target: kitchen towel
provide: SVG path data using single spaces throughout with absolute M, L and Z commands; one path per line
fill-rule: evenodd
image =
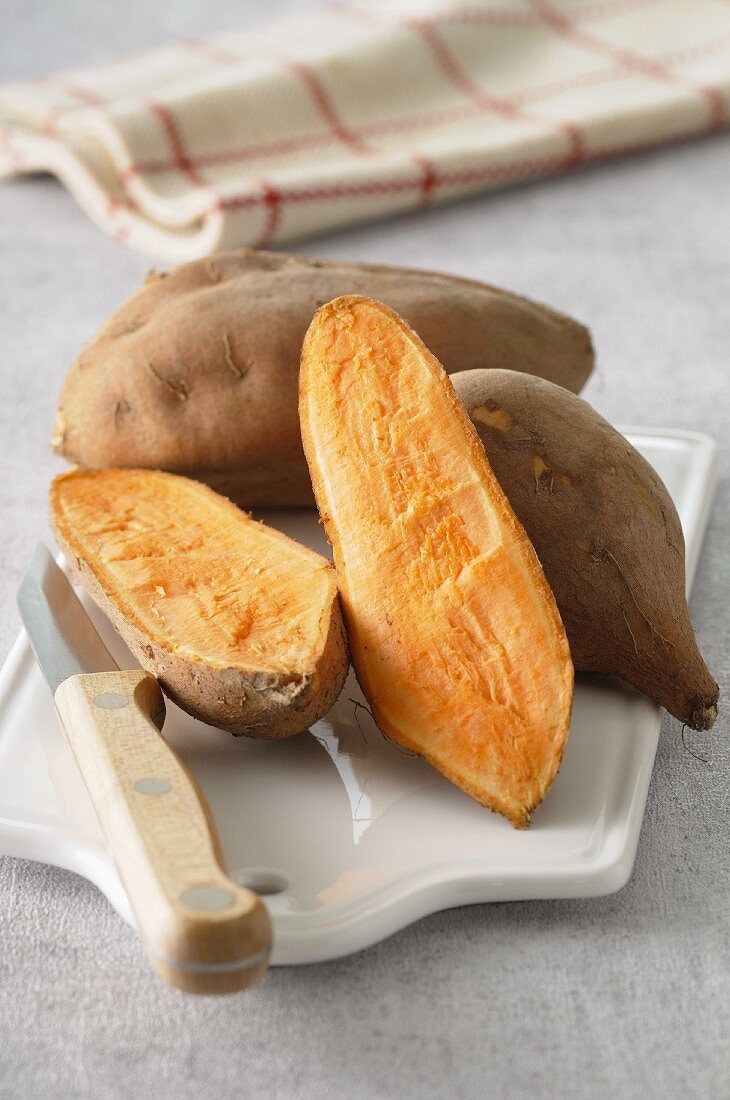
M 165 261 L 182 261 L 241 244 L 263 245 L 429 205 L 527 178 L 559 171 L 606 156 L 710 132 L 725 125 L 730 114 L 730 3 L 717 0 L 381 0 L 363 0 L 302 9 L 263 28 L 182 41 L 110 63 L 0 88 L 0 177 L 47 171 L 57 174 L 90 217 L 114 237 Z

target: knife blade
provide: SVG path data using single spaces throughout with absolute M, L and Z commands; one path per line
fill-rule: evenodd
M 128 895 L 151 964 L 167 983 L 192 992 L 217 993 L 234 992 L 252 985 L 266 970 L 271 944 L 271 928 L 267 910 L 257 895 L 231 880 L 223 870 L 220 844 L 209 807 L 194 780 L 160 732 L 166 710 L 157 679 L 142 670 L 120 670 L 92 623 L 67 578 L 44 545 L 38 545 L 18 592 L 18 607 L 37 661 L 54 697 L 55 704 Z
M 104 644 L 76 595 L 69 581 L 45 546 L 39 543 L 18 591 L 17 602 L 26 631 L 42 672 L 54 694 L 62 682 L 71 676 L 90 672 L 113 671 L 119 667 Z

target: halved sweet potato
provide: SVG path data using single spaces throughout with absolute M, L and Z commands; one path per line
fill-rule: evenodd
M 555 777 L 568 733 L 574 673 L 559 613 L 534 551 L 491 470 L 477 435 L 441 366 L 406 323 L 386 305 L 350 295 L 329 303 L 317 312 L 304 343 L 300 381 L 300 413 L 304 445 L 318 505 L 333 549 L 355 670 L 375 718 L 386 734 L 422 755 L 479 802 L 505 815 L 516 827 L 525 827 Z
M 58 540 L 77 578 L 114 624 L 144 668 L 156 675 L 167 694 L 188 712 L 210 724 L 251 737 L 277 738 L 296 734 L 321 717 L 337 698 L 349 666 L 334 569 L 324 558 L 277 531 L 255 521 L 208 488 L 185 478 L 155 471 L 110 469 L 105 471 L 75 470 L 56 478 L 51 488 L 51 521 Z

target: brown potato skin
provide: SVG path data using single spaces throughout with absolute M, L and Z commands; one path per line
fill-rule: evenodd
M 73 364 L 62 389 L 52 443 L 56 452 L 76 464 L 90 467 L 129 466 L 158 468 L 197 477 L 243 506 L 312 506 L 313 497 L 299 432 L 297 384 L 301 343 L 314 313 L 324 302 L 349 292 L 379 299 L 402 315 L 449 372 L 478 368 L 503 368 L 532 372 L 578 392 L 590 374 L 594 360 L 590 334 L 581 324 L 547 307 L 485 284 L 433 272 L 331 261 L 244 249 L 185 264 L 165 276 L 154 275 L 109 318 Z
M 454 386 L 474 423 L 492 467 L 535 548 L 554 593 L 566 629 L 576 670 L 616 675 L 659 704 L 684 723 L 697 730 L 711 729 L 717 713 L 718 687 L 699 653 L 685 595 L 684 541 L 679 518 L 668 491 L 650 464 L 605 420 L 582 399 L 545 380 L 509 371 L 479 371 L 453 375 Z
M 98 579 L 90 563 L 79 556 L 59 520 L 59 511 L 55 504 L 59 483 L 76 473 L 72 471 L 55 479 L 51 492 L 50 521 L 57 541 L 65 556 L 72 576 L 81 585 L 110 620 L 142 667 L 156 677 L 167 696 L 193 717 L 239 736 L 268 739 L 282 739 L 302 732 L 328 712 L 339 695 L 349 668 L 349 655 L 336 585 L 333 589 L 331 606 L 323 610 L 329 618 L 329 629 L 317 666 L 313 672 L 293 679 L 274 672 L 267 674 L 234 667 L 223 669 L 180 657 L 126 619 Z M 222 507 L 234 507 L 230 502 L 220 499 Z M 201 485 L 202 492 L 210 491 Z

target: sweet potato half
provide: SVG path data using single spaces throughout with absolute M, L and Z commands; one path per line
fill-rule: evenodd
M 561 618 L 534 550 L 492 472 L 478 438 L 442 367 L 406 323 L 386 306 L 359 296 L 346 296 L 327 304 L 316 314 L 304 342 L 300 382 L 300 412 L 304 447 L 320 512 L 333 549 L 355 670 L 378 724 L 389 737 L 419 753 L 477 801 L 505 815 L 517 827 L 526 827 L 557 773 L 568 731 L 574 674 Z
M 536 550 L 553 591 L 565 625 L 576 670 L 613 674 L 621 678 L 695 730 L 710 729 L 717 714 L 718 688 L 698 649 L 685 594 L 684 540 L 679 518 L 669 493 L 652 467 L 620 433 L 580 398 L 544 380 L 508 371 L 473 371 L 454 376 L 453 384 L 480 436 L 493 469 Z
M 75 576 L 110 619 L 144 668 L 156 675 L 167 695 L 191 714 L 212 725 L 252 737 L 279 738 L 298 733 L 325 714 L 338 696 L 347 671 L 348 659 L 334 570 L 322 556 L 256 521 L 210 489 L 187 479 L 154 471 L 113 469 L 104 471 L 76 470 L 56 478 L 51 487 L 51 523 Z
M 299 360 L 303 337 L 317 307 L 340 294 L 357 293 L 382 299 L 402 314 L 450 371 L 490 367 L 525 370 L 579 391 L 592 369 L 593 353 L 589 332 L 577 322 L 545 306 L 485 284 L 433 272 L 316 260 L 297 256 L 241 250 L 186 264 L 166 276 L 154 275 L 110 317 L 72 365 L 61 393 L 52 444 L 57 452 L 75 464 L 90 467 L 130 466 L 165 469 L 197 478 L 244 506 L 312 505 L 312 490 L 302 449 L 297 409 Z

